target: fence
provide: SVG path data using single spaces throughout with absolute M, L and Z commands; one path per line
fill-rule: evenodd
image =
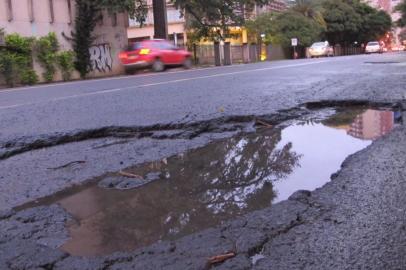
M 347 47 L 335 46 L 334 49 L 334 55 L 336 56 L 340 56 L 353 55 L 362 54 L 363 52 L 362 48 L 360 47 Z
M 279 45 L 264 45 L 260 46 L 256 44 L 230 45 L 226 43 L 227 44 L 207 45 L 195 45 L 191 48 L 193 52 L 195 63 L 199 65 L 216 65 L 216 58 L 217 60 L 217 65 L 222 65 L 257 62 L 265 59 L 269 61 L 275 60 L 292 59 L 293 57 L 293 47 L 283 47 Z M 334 55 L 336 56 L 355 55 L 364 53 L 360 47 L 348 47 L 334 46 Z M 309 57 L 308 48 L 302 47 L 295 48 L 299 58 L 305 58 Z M 216 47 L 217 51 L 218 57 L 216 54 Z
M 227 44 L 223 45 L 221 44 L 217 44 L 219 53 L 218 58 L 219 63 L 227 65 L 228 64 L 248 63 L 252 62 L 256 62 L 260 60 L 259 46 L 255 44 L 233 45 Z M 216 54 L 215 45 L 193 45 L 192 49 L 194 57 L 195 63 L 201 65 L 214 65 L 216 62 Z

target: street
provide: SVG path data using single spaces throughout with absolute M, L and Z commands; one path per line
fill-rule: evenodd
M 0 90 L 0 229 L 0 269 L 209 269 L 360 269 L 406 269 L 406 215 L 405 178 L 406 130 L 401 120 L 406 104 L 406 53 L 400 52 L 380 55 L 365 55 L 280 61 L 186 70 L 175 69 L 160 73 L 151 73 Z M 391 128 L 353 152 L 348 152 L 340 170 L 326 173 L 332 176 L 314 190 L 293 192 L 271 206 L 267 204 L 181 235 L 172 239 L 154 235 L 135 250 L 129 247 L 122 250 L 114 245 L 100 252 L 79 249 L 74 245 L 64 249 L 74 230 L 68 228 L 71 223 L 80 219 L 69 209 L 68 198 L 84 186 L 119 172 L 126 178 L 136 178 L 146 172 L 148 163 L 163 160 L 186 153 L 238 135 L 258 132 L 260 126 L 273 130 L 281 125 L 283 132 L 296 119 L 333 126 L 342 131 L 347 123 L 326 123 L 333 115 L 329 110 L 336 107 L 353 109 L 382 110 L 400 114 Z M 149 204 L 156 204 L 172 187 L 160 190 L 152 175 L 145 184 L 156 184 L 155 188 L 160 191 Z M 208 265 L 207 258 L 232 253 L 232 258 Z M 197 154 L 189 160 L 209 159 L 202 155 L 217 151 L 215 147 L 209 151 Z M 91 208 L 96 207 L 85 198 L 77 208 Z M 144 164 L 144 168 L 128 173 L 129 169 Z M 277 135 L 264 132 L 268 136 L 286 136 L 286 132 Z M 168 168 L 173 176 L 179 168 Z M 194 192 L 199 188 L 192 186 L 187 192 Z M 118 192 L 114 200 L 125 196 Z M 173 199 L 183 194 L 174 192 Z M 202 168 L 196 165 L 191 172 Z M 94 213 L 89 210 L 86 218 Z M 291 171 L 280 169 L 286 174 Z

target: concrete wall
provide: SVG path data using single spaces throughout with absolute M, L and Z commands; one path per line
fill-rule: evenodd
M 62 36 L 62 32 L 69 36 L 72 30 L 75 16 L 75 0 L 52 0 L 53 4 L 53 20 L 50 5 L 50 0 L 0 0 L 0 28 L 4 28 L 7 33 L 18 33 L 24 36 L 33 36 L 38 37 L 46 35 L 50 32 L 55 32 L 61 45 L 61 50 L 71 50 L 72 47 L 69 41 Z M 94 77 L 114 75 L 123 73 L 123 67 L 119 64 L 118 53 L 127 46 L 127 34 L 126 29 L 128 25 L 128 16 L 125 14 L 117 14 L 117 24 L 113 25 L 114 21 L 106 12 L 103 17 L 103 21 L 98 24 L 94 34 L 97 38 L 91 51 L 94 70 L 89 76 Z M 35 62 L 34 67 L 40 77 L 42 73 L 41 67 Z M 8 8 L 8 2 L 11 2 L 12 8 L 11 15 Z M 59 73 L 56 79 L 60 81 L 61 77 Z M 32 9 L 29 7 L 33 2 Z M 79 77 L 76 73 L 74 77 Z M 71 9 L 68 8 L 70 3 Z

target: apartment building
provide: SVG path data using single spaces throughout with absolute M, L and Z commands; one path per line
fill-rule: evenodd
M 31 36 L 38 37 L 46 35 L 50 32 L 55 32 L 61 45 L 61 50 L 68 50 L 72 49 L 70 41 L 63 36 L 63 32 L 68 37 L 73 30 L 75 14 L 75 0 L 0 0 L 0 28 L 4 28 L 6 33 L 17 33 L 23 36 Z M 122 73 L 123 69 L 119 62 L 118 56 L 119 52 L 127 46 L 127 36 L 128 16 L 125 14 L 118 14 L 110 15 L 103 12 L 103 19 L 98 23 L 94 33 L 96 39 L 93 46 L 90 49 L 91 59 L 93 70 L 89 76 L 95 77 Z M 42 73 L 41 67 L 34 61 L 34 67 L 38 74 Z
M 180 46 L 185 45 L 187 38 L 185 26 L 185 18 L 182 16 L 180 11 L 175 8 L 168 0 L 167 3 L 167 11 L 168 33 L 168 38 L 176 42 Z M 141 28 L 140 25 L 136 20 L 130 19 L 129 22 L 129 27 L 127 30 L 128 39 L 130 43 L 147 39 L 152 39 L 154 36 L 154 20 L 152 4 L 152 0 L 147 0 L 148 9 L 148 13 L 146 21 Z

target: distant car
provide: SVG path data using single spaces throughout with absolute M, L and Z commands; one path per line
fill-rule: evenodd
M 377 41 L 370 41 L 372 42 L 368 42 L 365 48 L 365 52 L 366 54 L 377 53 L 383 53 L 384 51 L 384 49 L 382 45 Z
M 164 71 L 167 66 L 182 66 L 187 69 L 192 67 L 191 53 L 177 47 L 165 40 L 152 39 L 134 43 L 129 46 L 127 50 L 120 53 L 119 58 L 127 73 L 134 73 L 137 69 L 150 68 L 156 72 Z
M 332 46 L 326 41 L 324 42 L 317 42 L 313 44 L 312 45 L 309 49 L 310 58 L 311 57 L 318 57 L 325 56 L 329 57 L 330 56 L 334 56 L 334 50 Z

